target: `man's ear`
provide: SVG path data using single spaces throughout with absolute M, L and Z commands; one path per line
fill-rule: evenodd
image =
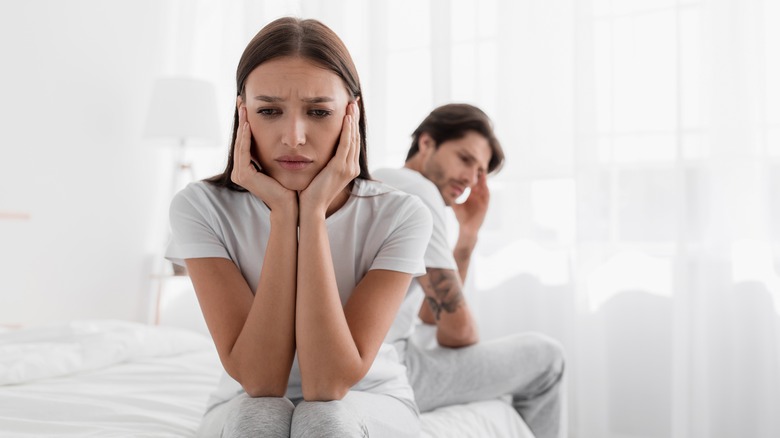
M 420 152 L 424 154 L 429 154 L 433 152 L 436 148 L 436 144 L 433 138 L 427 133 L 423 131 L 420 135 L 418 142 L 418 147 Z

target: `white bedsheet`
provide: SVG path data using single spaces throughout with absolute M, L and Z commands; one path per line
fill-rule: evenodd
M 212 341 L 201 334 L 179 329 L 115 321 L 81 321 L 54 327 L 0 332 L 0 437 L 192 437 L 196 431 L 208 397 L 216 385 L 221 369 Z M 440 409 L 422 415 L 423 437 L 472 438 L 534 438 L 506 401 L 492 400 Z
M 66 326 L 0 334 L 0 381 L 16 383 L 0 385 L 0 437 L 129 437 L 133 436 L 166 437 L 192 436 L 197 428 L 209 394 L 215 386 L 219 376 L 220 366 L 210 340 L 200 335 L 176 329 L 147 326 L 122 322 L 77 322 Z

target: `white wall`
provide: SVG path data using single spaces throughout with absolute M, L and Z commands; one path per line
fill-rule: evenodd
M 0 2 L 0 184 L 0 324 L 35 324 L 75 318 L 118 318 L 144 321 L 149 281 L 151 254 L 163 244 L 155 241 L 155 230 L 160 228 L 160 194 L 168 191 L 168 184 L 160 175 L 160 149 L 141 138 L 151 85 L 161 69 L 166 2 L 153 1 L 51 0 L 18 0 Z M 29 221 L 3 217 L 2 212 L 29 214 Z

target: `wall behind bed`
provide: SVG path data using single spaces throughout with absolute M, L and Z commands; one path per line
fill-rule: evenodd
M 111 2 L 96 0 L 9 0 L 0 2 L 0 52 L 2 56 L 0 86 L 0 212 L 7 212 L 0 222 L 0 324 L 34 325 L 57 320 L 104 317 L 144 320 L 150 268 L 150 253 L 159 247 L 159 225 L 151 212 L 159 211 L 159 193 L 167 191 L 168 182 L 163 180 L 159 167 L 161 149 L 141 138 L 152 82 L 162 71 L 165 61 L 161 55 L 167 2 L 150 0 Z

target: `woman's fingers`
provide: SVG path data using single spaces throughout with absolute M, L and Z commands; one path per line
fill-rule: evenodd
M 350 147 L 351 156 L 349 158 L 349 163 L 352 163 L 353 166 L 359 166 L 360 143 L 360 132 L 359 127 L 360 111 L 357 99 L 352 104 L 353 108 L 352 133 L 351 149 Z M 358 171 L 359 174 L 359 168 Z
M 242 106 L 240 113 L 240 121 L 242 129 L 241 134 L 241 158 L 240 156 L 242 168 L 245 168 L 249 166 L 251 161 L 251 153 L 250 149 L 251 141 L 251 129 L 247 120 L 246 113 L 246 108 Z
M 333 156 L 340 162 L 346 162 L 350 154 L 350 145 L 352 138 L 352 121 L 353 117 L 351 113 L 351 108 L 352 104 L 348 104 L 346 114 L 342 126 L 342 130 L 337 147 L 336 154 Z
M 236 143 L 234 147 L 233 162 L 233 169 L 232 178 L 234 183 L 244 186 L 243 179 L 248 176 L 246 172 L 250 170 L 251 162 L 251 154 L 250 150 L 251 140 L 251 130 L 247 121 L 245 107 L 240 107 L 238 111 L 239 115 L 238 128 L 236 139 Z
M 337 154 L 339 161 L 344 166 L 343 171 L 352 178 L 359 174 L 360 133 L 359 130 L 359 109 L 356 100 L 348 104 L 347 111 L 342 129 L 342 133 Z

